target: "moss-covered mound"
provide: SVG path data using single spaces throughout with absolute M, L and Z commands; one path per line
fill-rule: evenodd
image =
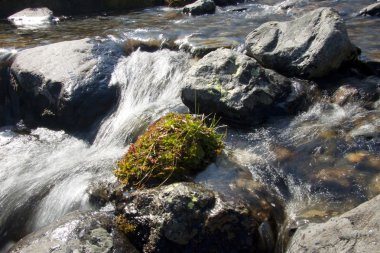
M 223 147 L 222 135 L 216 133 L 213 125 L 207 126 L 203 118 L 186 115 L 170 113 L 151 125 L 145 133 L 139 137 L 135 143 L 131 145 L 127 153 L 118 163 L 118 167 L 114 172 L 119 181 L 126 185 L 138 187 L 147 186 L 155 186 L 160 184 L 184 180 L 189 176 L 196 173 L 215 160 L 216 156 L 220 153 Z

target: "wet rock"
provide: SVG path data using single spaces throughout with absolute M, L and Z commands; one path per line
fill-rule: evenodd
M 197 1 L 191 4 L 187 5 L 183 8 L 183 13 L 189 14 L 193 16 L 208 14 L 212 14 L 215 12 L 216 6 L 213 0 L 197 0 Z
M 363 175 L 357 172 L 354 168 L 346 167 L 335 167 L 331 168 L 325 168 L 320 170 L 315 176 L 317 181 L 316 184 L 324 185 L 326 186 L 338 188 L 342 189 L 346 189 L 350 187 L 357 181 L 362 181 Z
M 237 5 L 235 4 L 241 3 L 245 2 L 243 1 L 245 0 L 214 0 L 215 4 L 218 6 Z
M 47 8 L 27 8 L 8 17 L 8 20 L 17 26 L 32 25 L 36 25 L 47 24 L 53 22 L 54 17 L 53 16 L 53 12 Z
M 194 183 L 179 183 L 163 187 L 135 192 L 126 197 L 125 204 L 120 209 L 133 232 L 129 230 L 129 237 L 136 247 L 143 252 L 257 252 L 260 243 L 258 230 L 260 223 L 250 213 L 248 208 L 244 203 L 225 201 L 221 195 Z M 262 231 L 270 242 L 270 227 L 263 225 Z
M 202 58 L 203 57 L 209 53 L 216 50 L 220 48 L 226 48 L 231 49 L 235 48 L 239 46 L 237 42 L 229 39 L 227 38 L 206 38 L 208 39 L 200 38 L 191 38 L 191 37 L 184 40 L 178 40 L 175 42 L 179 45 L 179 49 L 189 53 L 194 57 Z
M 182 100 L 186 106 L 188 106 L 192 112 L 210 114 L 216 114 L 222 117 L 224 121 L 232 124 L 241 125 L 254 125 L 260 123 L 265 119 L 273 115 L 292 113 L 300 110 L 305 104 L 302 102 L 308 99 L 310 85 L 305 85 L 305 83 L 291 80 L 271 70 L 263 68 L 254 60 L 244 55 L 228 49 L 219 49 L 210 53 L 196 63 L 189 71 L 186 77 L 186 85 L 182 90 Z
M 357 101 L 359 98 L 359 93 L 357 89 L 356 88 L 349 85 L 344 85 L 340 87 L 339 87 L 333 96 L 333 102 L 341 106 L 342 106 L 348 103 Z
M 374 76 L 370 76 L 362 79 L 354 78 L 350 78 L 339 81 L 345 84 L 341 86 L 335 91 L 333 96 L 332 101 L 337 104 L 342 106 L 349 103 L 354 103 L 359 104 L 366 108 L 373 108 L 375 102 L 380 96 L 380 81 L 378 77 Z
M 101 207 L 103 206 L 111 200 L 111 193 L 117 188 L 116 183 L 112 183 L 105 181 L 96 181 L 91 183 L 87 190 L 87 192 L 89 196 L 89 200 L 91 204 L 97 207 Z
M 366 15 L 373 16 L 380 16 L 380 3 L 378 2 L 373 4 L 372 4 L 366 7 L 359 11 L 359 15 L 362 16 L 368 16 Z
M 2 69 L 6 67 L 9 67 L 12 63 L 17 53 L 17 51 L 13 49 L 0 48 L 0 69 Z
M 261 64 L 265 67 L 273 69 L 288 76 L 297 76 L 310 79 L 324 76 L 332 71 L 337 69 L 344 63 L 356 59 L 358 53 L 357 48 L 352 45 L 348 37 L 344 22 L 340 17 L 336 11 L 330 8 L 320 8 L 292 21 L 286 22 L 269 22 L 264 24 L 249 34 L 246 39 L 245 45 L 248 55 L 255 58 Z
M 369 196 L 374 197 L 378 195 L 379 193 L 380 195 L 380 174 L 379 174 L 375 176 L 372 180 L 369 186 L 369 193 L 368 191 Z
M 9 253 L 24 252 L 37 253 L 50 252 L 55 253 L 78 252 L 129 252 L 134 253 L 138 251 L 129 243 L 129 241 L 113 228 L 112 220 L 112 216 L 102 213 L 85 213 L 75 212 L 65 216 L 64 218 L 27 236 L 22 239 L 10 249 Z
M 182 7 L 189 4 L 193 3 L 197 0 L 164 0 L 164 3 L 169 6 L 172 7 Z
M 340 216 L 333 218 L 326 222 L 319 224 L 311 223 L 297 230 L 291 241 L 287 253 L 298 252 L 371 252 L 377 252 L 380 239 L 380 233 L 379 229 L 380 225 L 380 213 L 378 210 L 380 203 L 380 196 L 378 196 L 373 199 Z
M 153 52 L 158 50 L 163 49 L 177 50 L 178 48 L 174 41 L 167 40 L 163 39 L 153 39 L 155 38 L 149 39 L 136 39 L 132 38 L 127 40 L 124 44 L 124 49 L 125 51 L 128 55 L 135 51 L 139 49 L 139 50 L 149 52 Z
M 117 101 L 117 87 L 108 84 L 113 70 L 123 50 L 113 42 L 85 39 L 80 40 L 63 42 L 20 51 L 11 67 L 11 71 L 19 90 L 21 112 L 26 124 L 41 124 L 51 127 L 72 130 L 82 130 L 88 127 L 107 113 Z
M 12 96 L 14 91 L 10 84 L 10 75 L 9 68 L 11 65 L 17 52 L 16 50 L 10 49 L 0 48 L 0 127 L 4 125 L 13 123 L 12 121 L 13 111 L 17 109 L 12 107 Z
M 296 7 L 299 7 L 304 5 L 308 3 L 308 1 L 306 0 L 286 0 L 284 1 L 283 1 L 276 5 L 277 6 L 281 8 L 282 9 L 288 9 Z

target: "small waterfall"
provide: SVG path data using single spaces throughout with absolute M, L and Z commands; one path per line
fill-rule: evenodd
M 115 70 L 110 81 L 117 84 L 121 87 L 121 96 L 118 108 L 102 125 L 95 141 L 95 146 L 102 146 L 106 145 L 117 146 L 124 145 L 125 141 L 134 133 L 138 133 L 149 122 L 159 117 L 166 111 L 181 106 L 179 95 L 180 90 L 183 85 L 184 74 L 189 67 L 188 58 L 186 54 L 167 50 L 164 50 L 152 53 L 136 51 L 130 56 L 121 60 Z
M 0 246 L 11 239 L 18 239 L 19 237 L 51 222 L 68 212 L 75 210 L 88 210 L 92 207 L 88 203 L 87 187 L 94 181 L 110 181 L 114 180 L 112 173 L 116 161 L 123 155 L 129 142 L 151 122 L 168 111 L 181 110 L 181 104 L 179 94 L 185 73 L 189 66 L 189 60 L 186 54 L 164 50 L 151 53 L 136 51 L 128 57 L 122 58 L 115 69 L 111 81 L 119 85 L 121 92 L 117 109 L 103 122 L 93 145 L 68 135 L 62 131 L 54 131 L 43 128 L 34 129 L 30 135 L 20 135 L 15 133 L 8 128 L 3 128 L 0 132 L 0 162 L 2 166 L 0 172 Z

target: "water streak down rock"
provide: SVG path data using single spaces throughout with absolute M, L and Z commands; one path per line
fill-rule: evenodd
M 117 102 L 117 87 L 108 85 L 110 78 L 117 61 L 122 54 L 122 50 L 113 41 L 101 41 L 84 39 L 82 40 L 63 42 L 24 50 L 18 54 L 11 68 L 19 92 L 22 115 L 26 123 L 36 123 L 66 129 L 83 129 L 90 126 L 97 119 L 105 114 Z
M 349 39 L 344 22 L 336 11 L 330 8 L 319 8 L 297 19 L 287 22 L 269 22 L 262 25 L 247 36 L 245 44 L 247 55 L 253 57 L 261 64 L 265 67 L 273 69 L 287 76 L 297 76 L 310 79 L 324 76 L 334 70 L 338 69 L 342 64 L 356 59 L 359 51 L 356 47 L 352 45 Z

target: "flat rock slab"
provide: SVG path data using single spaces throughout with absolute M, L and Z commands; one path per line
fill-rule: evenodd
M 292 239 L 289 247 L 287 251 L 289 253 L 316 252 L 353 252 L 368 253 L 379 252 L 380 236 L 380 214 L 379 210 L 380 204 L 380 195 L 366 202 L 352 210 L 340 216 L 331 219 L 324 223 L 318 224 L 312 223 L 303 228 L 298 229 Z
M 109 81 L 114 68 L 118 60 L 123 53 L 121 47 L 110 41 L 102 41 L 87 39 L 57 43 L 24 50 L 18 53 L 11 67 L 11 71 L 19 91 L 21 110 L 26 122 L 35 122 L 47 125 L 52 124 L 57 128 L 66 129 L 80 129 L 88 127 L 107 112 L 117 102 L 117 87 L 109 85 Z
M 319 8 L 295 20 L 286 22 L 269 22 L 262 25 L 247 36 L 245 44 L 246 50 L 248 55 L 254 58 L 265 67 L 273 69 L 287 76 L 296 76 L 309 79 L 322 77 L 339 68 L 344 62 L 348 62 L 357 59 L 358 49 L 352 45 L 349 39 L 344 22 L 336 11 L 330 8 Z

